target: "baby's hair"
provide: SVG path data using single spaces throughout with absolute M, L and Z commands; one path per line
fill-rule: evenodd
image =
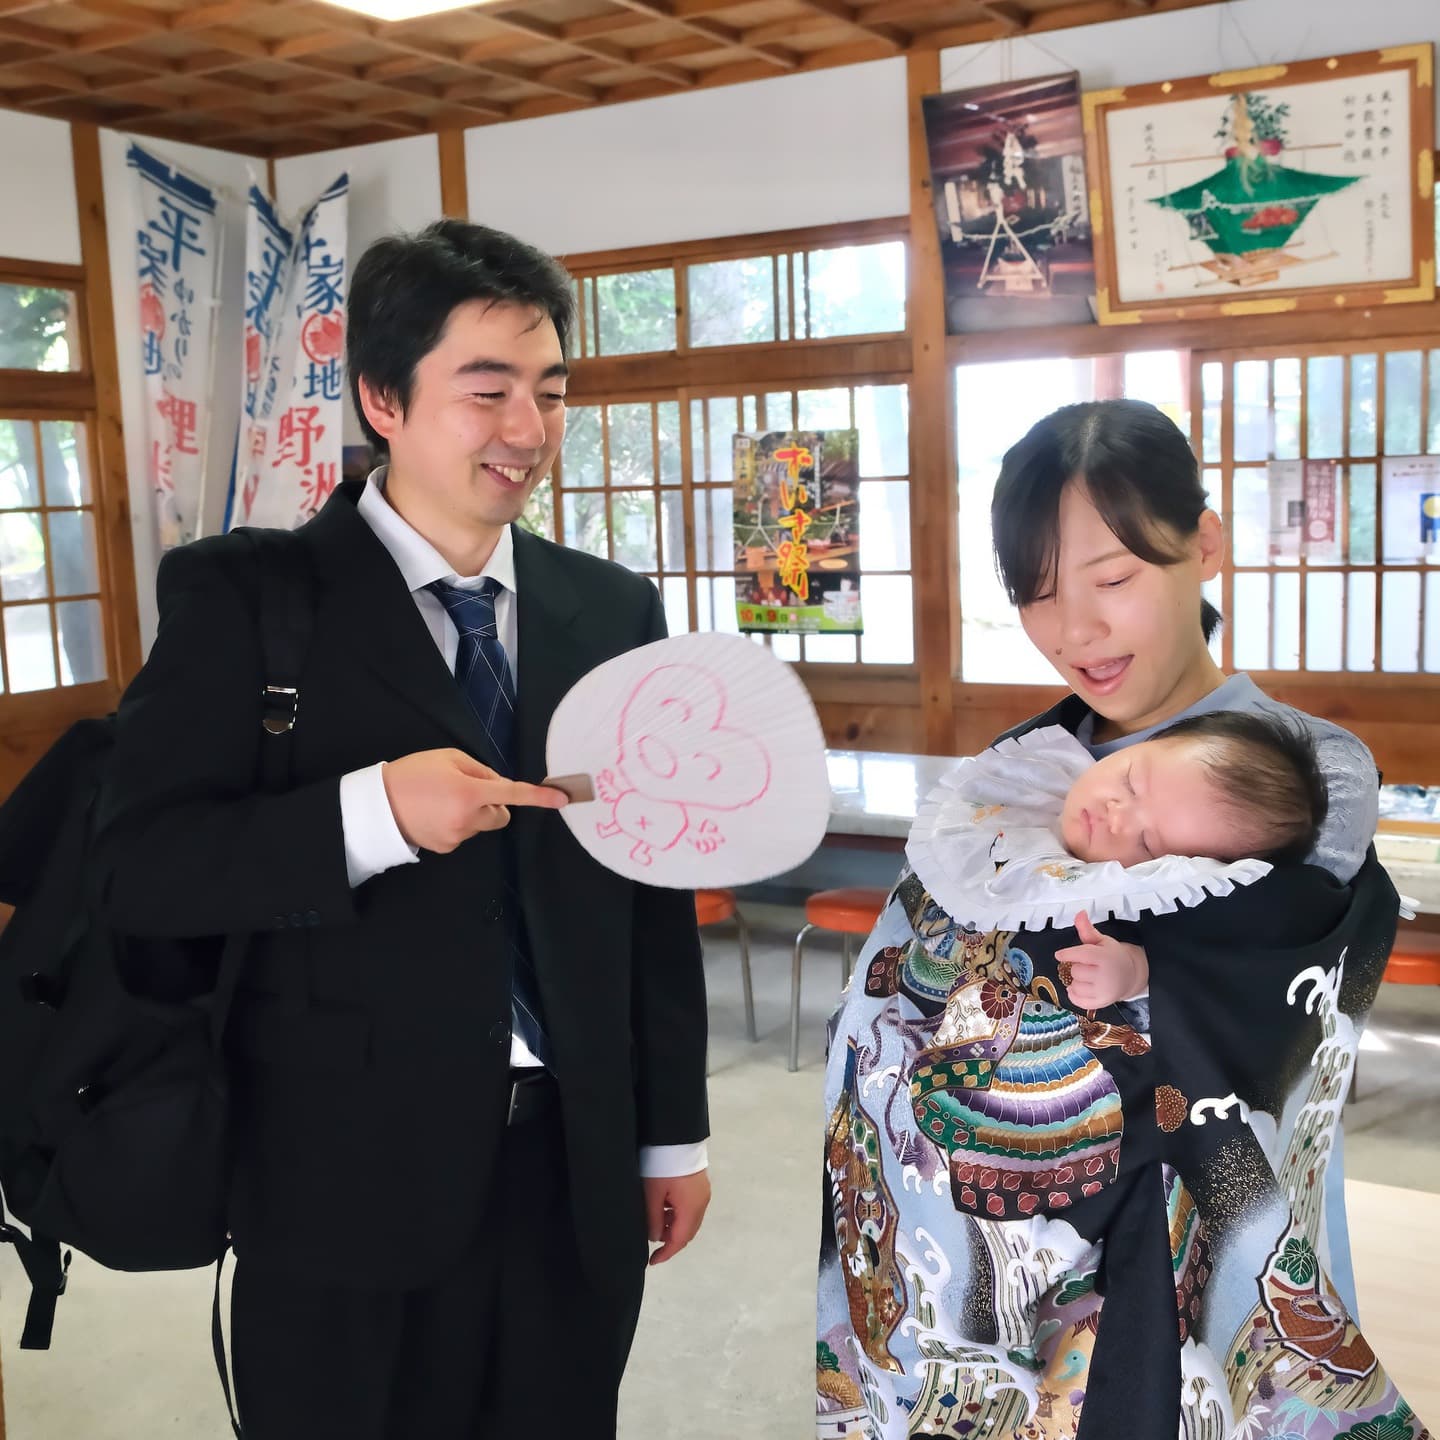
M 1254 838 L 1255 858 L 1276 862 L 1303 860 L 1313 852 L 1328 809 L 1328 794 L 1313 738 L 1303 723 L 1293 722 L 1278 714 L 1254 711 L 1218 711 L 1183 719 L 1151 737 L 1155 740 L 1177 739 L 1203 741 L 1201 760 L 1227 806 L 1246 829 L 1246 845 Z

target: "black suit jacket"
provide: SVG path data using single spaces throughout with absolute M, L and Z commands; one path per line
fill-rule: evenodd
M 561 1098 L 577 1237 L 594 1278 L 617 1289 L 640 1285 L 646 1243 L 637 1147 L 698 1141 L 706 1136 L 704 980 L 691 893 L 642 887 L 608 872 L 586 856 L 556 812 L 515 809 L 510 827 L 379 875 L 352 891 L 347 879 L 338 789 L 344 773 L 416 751 L 452 746 L 497 765 L 486 735 L 449 672 L 392 558 L 355 508 L 362 486 L 345 484 L 298 534 L 312 561 L 318 606 L 293 739 L 293 788 L 280 795 L 257 790 L 261 676 L 255 556 L 241 537 L 214 537 L 165 555 L 158 576 L 160 627 L 150 658 L 124 697 L 96 845 L 104 906 L 114 927 L 137 936 L 198 937 L 257 931 L 229 1025 L 236 1151 L 232 1228 L 238 1253 L 300 1267 L 305 1275 L 348 1285 L 423 1285 L 474 1238 L 503 1129 L 509 1051 L 509 943 L 517 897 L 534 959 Z M 515 530 L 518 601 L 518 778 L 541 780 L 548 720 L 564 692 L 599 662 L 665 634 L 660 597 L 646 579 Z

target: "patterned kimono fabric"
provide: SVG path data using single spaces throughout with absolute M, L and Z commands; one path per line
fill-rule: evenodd
M 816 1435 L 824 1440 L 900 1440 L 917 1435 L 1010 1440 L 1416 1440 L 1427 1433 L 1387 1376 L 1325 1275 L 1324 1179 L 1363 1024 L 1393 939 L 1397 899 L 1374 855 L 1348 888 L 1313 866 L 1284 867 L 1233 895 L 1108 931 L 1145 945 L 1151 966 L 1149 1033 L 1142 1007 L 1078 1015 L 1065 1007 L 1053 952 L 1076 942 L 1073 930 L 977 932 L 955 925 L 907 871 L 867 943 L 832 1022 L 826 1078 L 825 1208 L 818 1295 Z M 1312 939 L 1294 944 L 1295 916 L 1305 915 Z

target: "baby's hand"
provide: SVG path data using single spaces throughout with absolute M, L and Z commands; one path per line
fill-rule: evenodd
M 1122 942 L 1098 932 L 1085 911 L 1080 911 L 1076 918 L 1075 925 L 1081 944 L 1056 951 L 1062 984 L 1066 987 L 1072 1008 L 1095 1011 L 1145 992 L 1148 987 L 1148 961 L 1143 947 Z

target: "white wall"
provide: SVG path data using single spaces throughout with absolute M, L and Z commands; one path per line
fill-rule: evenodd
M 906 214 L 909 208 L 905 65 L 898 58 L 469 130 L 465 138 L 470 216 L 561 255 L 661 242 L 711 238 Z
M 398 231 L 413 231 L 442 216 L 438 140 L 431 134 L 363 146 L 326 151 L 276 161 L 277 200 L 283 217 L 297 218 L 342 171 L 349 174 L 349 204 L 347 274 L 364 249 L 377 238 Z M 346 393 L 343 444 L 364 444 L 364 439 Z
M 1227 3 L 1064 30 L 983 46 L 958 47 L 941 52 L 942 89 L 952 90 L 1075 69 L 1085 90 L 1095 90 L 1176 79 L 1281 62 L 1311 59 L 1426 41 L 1440 42 L 1440 0 L 1231 0 Z
M 81 263 L 78 215 L 69 123 L 8 110 L 0 110 L 0 155 L 3 159 L 6 202 L 0 206 L 0 257 L 67 264 Z
M 135 233 L 140 224 L 133 178 L 125 160 L 132 139 L 154 155 L 179 167 L 217 192 L 217 209 L 222 235 L 220 306 L 215 333 L 215 367 L 211 388 L 206 449 L 206 495 L 202 519 L 205 534 L 217 532 L 222 525 L 241 404 L 241 361 L 243 344 L 245 199 L 253 172 L 264 186 L 264 162 L 227 152 L 102 129 L 100 139 L 118 359 L 142 644 L 148 649 L 155 627 L 154 580 L 159 558 L 145 458 L 146 424 L 136 268 Z M 67 148 L 65 174 L 71 174 Z

